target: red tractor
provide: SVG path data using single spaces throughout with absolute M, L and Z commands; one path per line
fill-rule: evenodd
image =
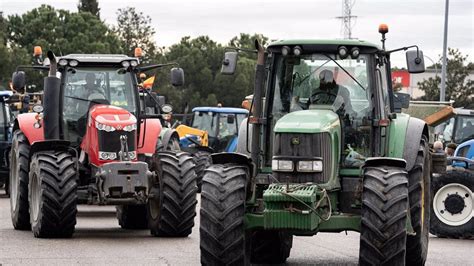
M 173 64 L 141 66 L 138 58 L 121 55 L 72 54 L 56 58 L 52 52 L 48 52 L 48 58 L 40 65 L 22 67 L 49 71 L 49 75 L 44 80 L 44 104 L 33 106 L 34 113 L 20 114 L 14 124 L 11 157 L 10 185 L 11 195 L 11 215 L 14 228 L 18 230 L 32 230 L 35 237 L 70 237 L 74 232 L 78 204 L 117 205 L 117 217 L 122 228 L 137 229 L 149 228 L 154 236 L 184 237 L 190 234 L 194 225 L 197 186 L 193 160 L 187 153 L 179 151 L 179 138 L 176 132 L 161 126 L 162 114 L 149 114 L 139 96 L 137 74 Z M 178 87 L 184 83 L 183 69 L 174 67 L 171 71 L 171 83 Z M 13 87 L 22 88 L 25 83 L 25 73 L 17 70 L 13 75 Z

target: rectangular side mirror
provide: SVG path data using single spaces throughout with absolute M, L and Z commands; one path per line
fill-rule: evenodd
M 231 52 L 226 52 L 225 55 L 224 59 L 222 63 L 221 73 L 227 75 L 231 75 L 235 73 L 237 63 L 238 53 L 239 52 L 233 51 Z
M 26 75 L 24 71 L 16 71 L 18 72 L 14 72 L 12 76 L 12 81 L 13 89 L 17 91 L 22 91 L 26 84 Z
M 235 119 L 234 115 L 230 114 L 228 114 L 227 117 L 227 123 L 230 124 L 234 124 L 235 120 Z
M 394 111 L 397 113 L 401 113 L 403 107 L 405 109 L 409 107 L 410 100 L 410 96 L 408 93 L 396 92 L 394 94 Z
M 160 107 L 164 105 L 165 103 L 165 96 L 159 95 L 161 96 L 157 96 L 158 103 Z M 155 94 L 156 96 L 156 93 Z
M 408 72 L 411 73 L 421 73 L 425 72 L 425 67 L 423 53 L 421 50 L 411 50 L 406 52 L 406 57 Z
M 172 68 L 171 71 L 171 82 L 173 86 L 183 86 L 184 84 L 184 70 L 181 68 Z

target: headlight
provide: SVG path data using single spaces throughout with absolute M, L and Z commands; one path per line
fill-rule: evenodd
M 132 125 L 128 125 L 123 128 L 124 131 L 130 132 L 137 129 L 137 125 L 135 124 L 130 124 Z
M 290 172 L 293 171 L 294 167 L 293 162 L 288 160 L 272 160 L 272 170 L 275 171 L 286 171 Z
M 102 124 L 98 122 L 95 122 L 95 125 L 98 130 L 102 130 L 108 132 L 112 132 L 116 130 L 113 126 L 107 125 Z
M 79 62 L 76 60 L 71 60 L 70 59 L 69 64 L 71 67 L 76 67 L 77 66 Z
M 323 166 L 322 161 L 317 160 L 319 161 L 299 161 L 297 167 L 297 171 L 302 172 L 322 172 L 322 170 Z
M 117 158 L 117 154 L 114 152 L 105 152 L 99 151 L 99 159 L 104 160 L 115 160 Z
M 130 64 L 132 67 L 136 67 L 138 64 L 138 62 L 136 60 L 132 60 L 131 62 L 130 60 Z
M 60 59 L 58 63 L 60 66 L 66 66 L 68 63 L 69 62 L 65 59 Z
M 130 66 L 130 62 L 128 61 L 122 61 L 122 63 L 121 63 L 124 68 L 128 68 Z

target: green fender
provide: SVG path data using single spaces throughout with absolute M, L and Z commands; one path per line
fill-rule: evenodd
M 424 121 L 420 119 L 412 117 L 406 114 L 401 113 L 397 114 L 397 118 L 392 120 L 389 127 L 389 134 L 388 157 L 401 158 L 406 160 L 406 170 L 409 171 L 413 168 L 418 151 L 420 141 L 423 135 L 429 140 L 428 127 Z

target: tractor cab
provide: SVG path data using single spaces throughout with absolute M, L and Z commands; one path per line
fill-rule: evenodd
M 216 152 L 234 152 L 237 146 L 237 137 L 239 130 L 240 123 L 248 116 L 248 111 L 241 108 L 219 107 L 197 107 L 192 110 L 193 114 L 191 125 L 191 127 L 207 131 L 208 135 L 208 146 L 212 148 Z M 190 141 L 185 138 L 181 141 Z M 185 146 L 187 144 L 181 143 Z
M 440 137 L 446 144 L 451 143 L 461 144 L 462 143 L 469 140 L 474 139 L 474 110 L 470 110 L 461 108 L 455 108 L 454 111 L 453 117 L 439 126 L 440 128 Z

